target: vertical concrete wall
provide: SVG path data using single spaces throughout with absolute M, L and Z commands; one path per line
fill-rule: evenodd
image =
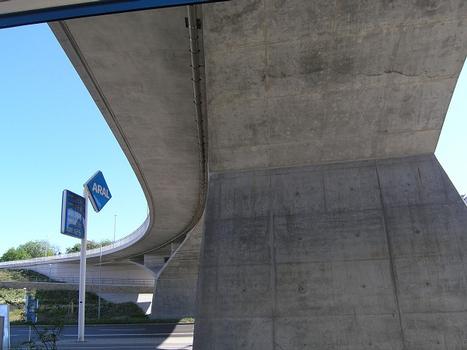
M 203 225 L 203 219 L 188 235 L 156 277 L 155 290 L 153 297 L 151 316 L 154 319 L 179 319 L 187 317 L 193 317 L 195 314 L 195 306 L 198 276 L 201 241 Z
M 314 349 L 406 349 L 415 350 L 446 349 L 464 349 L 467 336 L 467 278 L 465 265 L 467 246 L 467 208 L 433 155 L 375 161 L 351 162 L 330 165 L 211 174 L 205 232 L 202 248 L 194 346 L 196 350 L 230 349 L 281 350 Z

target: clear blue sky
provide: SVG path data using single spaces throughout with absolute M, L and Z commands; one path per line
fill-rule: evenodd
M 435 154 L 450 178 L 461 195 L 467 193 L 467 97 L 467 66 L 464 62 L 464 66 L 458 80 L 448 111 L 437 147 Z
M 8 248 L 30 240 L 45 239 L 60 247 L 62 251 L 80 240 L 60 234 L 60 213 L 62 190 L 67 189 L 82 194 L 82 184 L 99 169 L 105 176 L 113 197 L 104 209 L 97 215 L 89 205 L 88 238 L 94 240 L 113 239 L 114 215 L 117 215 L 116 236 L 121 237 L 130 233 L 143 222 L 147 214 L 147 203 L 136 177 L 113 135 L 79 77 L 47 25 L 36 25 L 0 30 L 0 148 L 2 196 L 0 203 L 0 255 Z
M 78 193 L 82 192 L 82 185 L 96 170 L 102 170 L 110 187 L 113 197 L 109 203 L 99 214 L 94 214 L 90 206 L 89 239 L 98 240 L 107 238 L 113 239 L 113 215 L 117 214 L 117 238 L 130 233 L 142 223 L 147 214 L 147 204 L 139 184 L 123 153 L 89 94 L 47 25 L 35 25 L 24 27 L 0 30 L 0 146 L 2 197 L 0 204 L 0 254 L 10 247 L 35 239 L 46 239 L 59 246 L 61 250 L 79 241 L 60 234 L 60 219 L 61 191 L 66 188 Z M 467 147 L 467 69 L 464 69 L 455 92 L 436 153 L 460 193 L 467 193 L 467 165 L 465 154 Z

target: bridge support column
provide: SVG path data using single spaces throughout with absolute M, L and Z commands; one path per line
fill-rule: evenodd
M 467 208 L 433 155 L 415 157 L 233 173 L 211 174 L 204 235 L 201 257 L 194 345 L 196 350 L 241 349 L 269 350 L 326 349 L 461 349 L 467 334 L 467 283 L 465 263 L 467 256 Z
M 201 240 L 203 224 L 202 220 L 187 236 L 156 276 L 155 289 L 153 296 L 153 300 L 151 314 L 151 318 L 156 319 L 165 319 L 176 320 L 188 317 L 194 317 L 198 275 Z

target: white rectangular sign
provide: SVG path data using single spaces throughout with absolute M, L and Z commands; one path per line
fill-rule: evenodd
M 10 332 L 9 311 L 9 305 L 5 304 L 0 304 L 0 315 L 3 319 L 3 331 L 1 332 L 3 337 L 2 348 L 2 350 L 8 350 L 10 347 Z

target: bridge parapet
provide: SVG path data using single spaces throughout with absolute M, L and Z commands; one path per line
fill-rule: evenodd
M 116 241 L 109 245 L 98 248 L 87 250 L 87 259 L 98 259 L 102 253 L 102 259 L 105 260 L 106 255 L 122 250 L 131 245 L 143 237 L 147 231 L 150 223 L 150 217 L 148 216 L 140 227 L 130 234 Z M 0 262 L 0 269 L 5 269 L 26 268 L 32 266 L 57 263 L 79 261 L 79 252 L 75 253 L 69 253 L 52 256 L 29 259 L 4 262 Z

